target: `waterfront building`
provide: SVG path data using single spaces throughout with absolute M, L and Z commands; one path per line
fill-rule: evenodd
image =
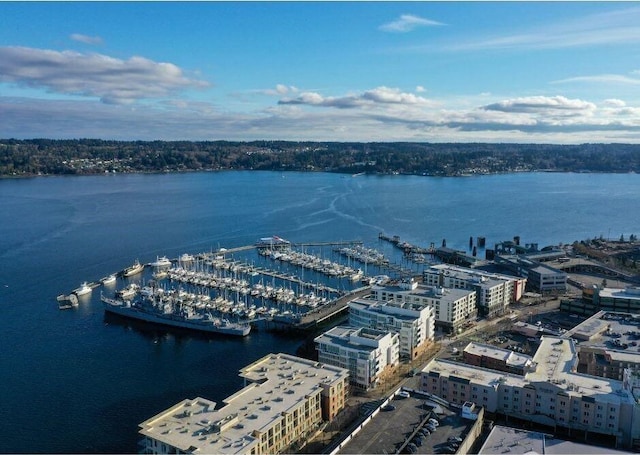
M 319 362 L 330 365 L 338 366 L 349 370 L 351 386 L 364 390 L 375 388 L 383 378 L 391 374 L 399 363 L 400 339 L 399 335 L 392 332 L 360 327 L 360 328 L 337 326 L 315 338 Z
M 481 315 L 491 317 L 502 315 L 507 311 L 509 305 L 519 301 L 524 292 L 527 280 L 523 278 L 486 272 L 481 270 L 466 268 L 448 264 L 436 264 L 423 271 L 423 281 L 425 285 L 459 289 L 468 289 L 476 291 L 476 304 Z
M 532 289 L 542 293 L 556 291 L 564 292 L 567 288 L 567 273 L 536 260 L 535 256 L 529 257 L 525 254 L 520 255 L 497 255 L 494 259 L 495 263 L 506 268 L 519 276 L 527 277 L 527 283 Z
M 630 447 L 640 442 L 640 406 L 629 385 L 621 381 L 582 374 L 576 371 L 577 355 L 574 339 L 544 336 L 533 360 L 536 368 L 522 375 L 507 373 L 445 360 L 434 359 L 422 370 L 421 385 L 423 391 L 436 395 L 452 403 L 461 405 L 468 401 L 484 407 L 486 411 L 532 422 L 552 428 L 554 432 L 570 432 L 592 433 L 619 446 Z
M 330 421 L 344 408 L 348 387 L 348 371 L 338 367 L 327 365 L 285 354 L 270 354 L 243 368 L 240 373 L 245 385 L 241 390 L 224 400 L 222 407 L 217 408 L 216 403 L 203 398 L 186 399 L 141 423 L 140 428 L 142 453 L 152 454 L 187 453 L 244 454 L 251 455 L 290 451 L 305 442 L 308 437 L 314 434 L 323 422 Z
M 579 341 L 578 350 L 578 371 L 591 375 L 619 380 L 623 380 L 626 368 L 636 373 L 640 373 L 640 315 L 636 314 L 600 311 L 564 334 L 568 337 L 571 337 Z
M 391 306 L 401 306 L 411 305 L 416 308 L 427 307 L 433 308 L 435 317 L 435 325 L 445 332 L 456 333 L 460 331 L 466 326 L 471 324 L 477 316 L 476 297 L 476 292 L 471 290 L 446 288 L 420 285 L 412 280 L 406 280 L 395 286 L 373 286 L 372 291 L 372 298 Z
M 515 374 L 523 375 L 527 372 L 534 370 L 535 366 L 532 357 L 506 349 L 503 349 L 490 345 L 472 342 L 467 345 L 463 351 L 463 359 L 467 364 Z
M 435 335 L 435 319 L 434 310 L 428 305 L 407 302 L 403 303 L 380 302 L 370 297 L 357 299 L 349 302 L 349 325 L 356 327 L 364 327 L 399 334 L 399 351 L 401 357 L 413 359 L 417 357 L 433 342 Z

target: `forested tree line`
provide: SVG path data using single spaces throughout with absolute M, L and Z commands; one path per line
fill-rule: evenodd
M 31 140 L 0 140 L 0 175 L 9 176 L 56 175 L 61 174 L 95 174 L 109 172 L 168 172 L 235 169 L 242 170 L 274 170 L 319 171 L 349 173 L 435 175 L 450 176 L 470 174 L 488 174 L 510 172 L 550 171 L 565 172 L 640 172 L 640 145 L 626 144 L 593 144 L 571 145 L 467 143 L 373 143 L 266 141 L 241 142 L 223 141 L 114 141 L 90 139 L 66 140 L 35 139 Z

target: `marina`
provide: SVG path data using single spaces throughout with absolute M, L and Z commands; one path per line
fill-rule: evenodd
M 361 291 L 369 286 L 390 279 L 385 275 L 367 277 L 362 270 L 351 265 L 365 254 L 374 257 L 376 250 L 365 248 L 361 242 L 320 242 L 299 244 L 300 252 L 287 240 L 275 236 L 259 240 L 257 244 L 194 254 L 185 253 L 174 259 L 165 256 L 157 256 L 155 261 L 143 265 L 137 259 L 132 265 L 92 283 L 92 287 L 105 286 L 100 296 L 106 311 L 136 319 L 170 326 L 194 328 L 205 327 L 202 331 L 215 332 L 210 326 L 212 321 L 218 321 L 217 328 L 234 324 L 266 330 L 304 330 L 343 312 L 347 306 L 346 299 L 354 290 Z M 59 309 L 76 308 L 79 304 L 78 295 L 86 295 L 92 289 L 87 282 L 68 296 L 58 296 Z M 335 260 L 305 251 L 314 247 L 340 253 Z M 377 259 L 365 267 L 388 266 L 389 262 L 378 252 Z M 237 254 L 251 254 L 252 250 L 258 254 L 252 261 L 236 259 Z M 217 333 L 226 334 L 227 330 L 217 330 Z M 256 266 L 261 257 L 264 263 Z M 339 286 L 332 286 L 331 282 L 337 282 Z
M 4 345 L 17 347 L 6 352 L 1 380 L 11 417 L 2 424 L 1 453 L 136 453 L 139 423 L 185 397 L 205 396 L 219 403 L 238 389 L 238 370 L 272 351 L 294 354 L 309 332 L 288 331 L 293 325 L 277 322 L 282 316 L 258 323 L 246 337 L 218 335 L 144 322 L 105 311 L 100 292 L 109 297 L 132 282 L 144 287 L 153 278 L 151 266 L 129 278 L 119 273 L 137 258 L 145 265 L 163 256 L 178 261 L 185 252 L 199 261 L 218 254 L 232 261 L 346 292 L 362 285 L 343 278 L 332 277 L 256 254 L 255 240 L 274 232 L 291 241 L 293 247 L 308 240 L 357 239 L 408 269 L 402 251 L 376 236 L 385 229 L 414 244 L 428 246 L 432 240 L 447 238 L 448 247 L 467 248 L 470 230 L 486 235 L 487 245 L 520 234 L 523 239 L 537 241 L 543 246 L 603 235 L 637 234 L 638 212 L 627 209 L 637 206 L 638 176 L 625 175 L 562 174 L 506 175 L 457 180 L 405 176 L 345 179 L 338 175 L 282 173 L 207 172 L 148 175 L 78 176 L 5 180 L 0 214 L 4 214 L 2 301 L 7 304 L 0 336 Z M 300 308 L 302 325 L 308 318 L 310 331 L 346 317 L 345 297 L 315 308 Z M 82 297 L 77 307 L 60 312 L 55 297 L 78 287 L 82 281 L 95 282 L 115 272 L 117 281 Z M 331 250 L 336 247 L 304 246 L 304 252 L 347 265 L 349 261 Z M 529 204 L 539 207 L 539 217 L 502 217 L 522 209 L 522 194 L 532 195 Z M 280 279 L 247 272 L 246 281 L 281 286 Z M 164 279 L 159 284 L 198 294 L 194 286 Z M 398 276 L 376 266 L 368 266 L 366 276 Z M 219 252 L 220 247 L 234 248 L 252 245 L 243 251 Z M 567 205 L 575 208 L 570 220 L 563 219 Z M 409 191 L 430 195 L 424 198 L 406 197 Z M 594 225 L 594 217 L 608 220 L 603 227 Z M 159 189 L 167 200 L 158 204 Z M 29 230 L 7 228 L 11 226 L 30 226 Z M 33 369 L 35 365 L 45 368 L 42 374 Z M 452 210 L 441 210 L 440 200 Z M 549 193 L 563 195 L 549 199 Z

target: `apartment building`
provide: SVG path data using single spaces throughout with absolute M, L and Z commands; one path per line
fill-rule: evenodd
M 509 305 L 520 300 L 524 292 L 526 284 L 526 278 L 498 274 L 446 264 L 438 264 L 430 267 L 423 272 L 423 283 L 428 286 L 461 289 L 467 289 L 476 291 L 476 304 L 481 315 L 489 317 L 499 316 L 507 311 Z
M 313 434 L 324 421 L 331 421 L 344 406 L 348 388 L 348 370 L 284 354 L 270 354 L 242 369 L 239 374 L 244 380 L 245 386 L 235 394 L 225 399 L 219 408 L 216 403 L 203 398 L 186 399 L 141 423 L 139 432 L 143 437 L 141 443 L 142 453 L 153 454 L 207 453 L 255 455 L 265 453 L 279 453 L 287 451 Z
M 357 328 L 351 327 L 340 326 L 332 328 L 315 339 L 319 362 L 344 368 L 349 370 L 351 386 L 364 390 L 375 388 L 384 377 L 392 373 L 399 363 L 400 347 L 400 336 L 396 333 L 361 327 Z
M 565 336 L 579 340 L 578 353 L 578 371 L 591 375 L 619 380 L 623 380 L 626 369 L 640 374 L 640 316 L 633 313 L 627 313 L 600 311 L 566 333 Z
M 457 333 L 466 325 L 472 323 L 477 316 L 476 295 L 474 291 L 466 289 L 455 289 L 420 285 L 412 280 L 401 282 L 399 286 L 376 286 L 372 288 L 372 298 L 388 305 L 397 307 L 410 306 L 416 308 L 429 307 L 433 308 L 435 319 L 435 326 L 448 333 Z
M 445 360 L 432 360 L 422 372 L 422 389 L 461 406 L 466 400 L 485 407 L 486 411 L 527 420 L 557 429 L 595 433 L 615 440 L 618 445 L 630 447 L 640 441 L 640 407 L 630 388 L 620 381 L 581 374 L 576 371 L 577 355 L 574 341 L 570 339 L 542 336 L 541 344 L 533 358 L 535 369 L 523 375 L 516 375 Z
M 434 311 L 430 306 L 408 303 L 397 303 L 380 302 L 371 297 L 356 299 L 349 303 L 349 325 L 356 327 L 364 327 L 399 334 L 399 344 L 400 356 L 404 358 L 415 358 L 428 348 L 435 337 L 435 320 Z
M 465 363 L 472 365 L 515 374 L 522 375 L 535 369 L 535 364 L 532 357 L 506 349 L 503 349 L 490 345 L 472 342 L 467 345 L 463 351 L 463 358 Z

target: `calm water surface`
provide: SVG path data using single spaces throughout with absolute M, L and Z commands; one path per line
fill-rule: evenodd
M 92 281 L 130 265 L 136 258 L 148 263 L 161 254 L 170 257 L 255 243 L 258 238 L 276 234 L 293 241 L 361 240 L 379 250 L 391 248 L 376 240 L 381 231 L 424 246 L 447 239 L 447 246 L 466 249 L 470 236 L 486 236 L 488 245 L 520 235 L 523 243 L 556 244 L 603 235 L 612 238 L 640 233 L 640 178 L 635 175 L 558 174 L 544 173 L 457 178 L 348 176 L 329 174 L 227 172 L 159 175 L 118 175 L 87 177 L 50 177 L 0 181 L 0 373 L 2 421 L 0 428 L 0 452 L 114 453 L 137 452 L 137 424 L 185 397 L 201 396 L 219 401 L 241 387 L 237 370 L 270 352 L 294 352 L 302 340 L 256 331 L 245 339 L 206 338 L 105 318 L 97 290 L 75 310 L 58 311 L 55 296 L 76 288 L 82 280 Z

